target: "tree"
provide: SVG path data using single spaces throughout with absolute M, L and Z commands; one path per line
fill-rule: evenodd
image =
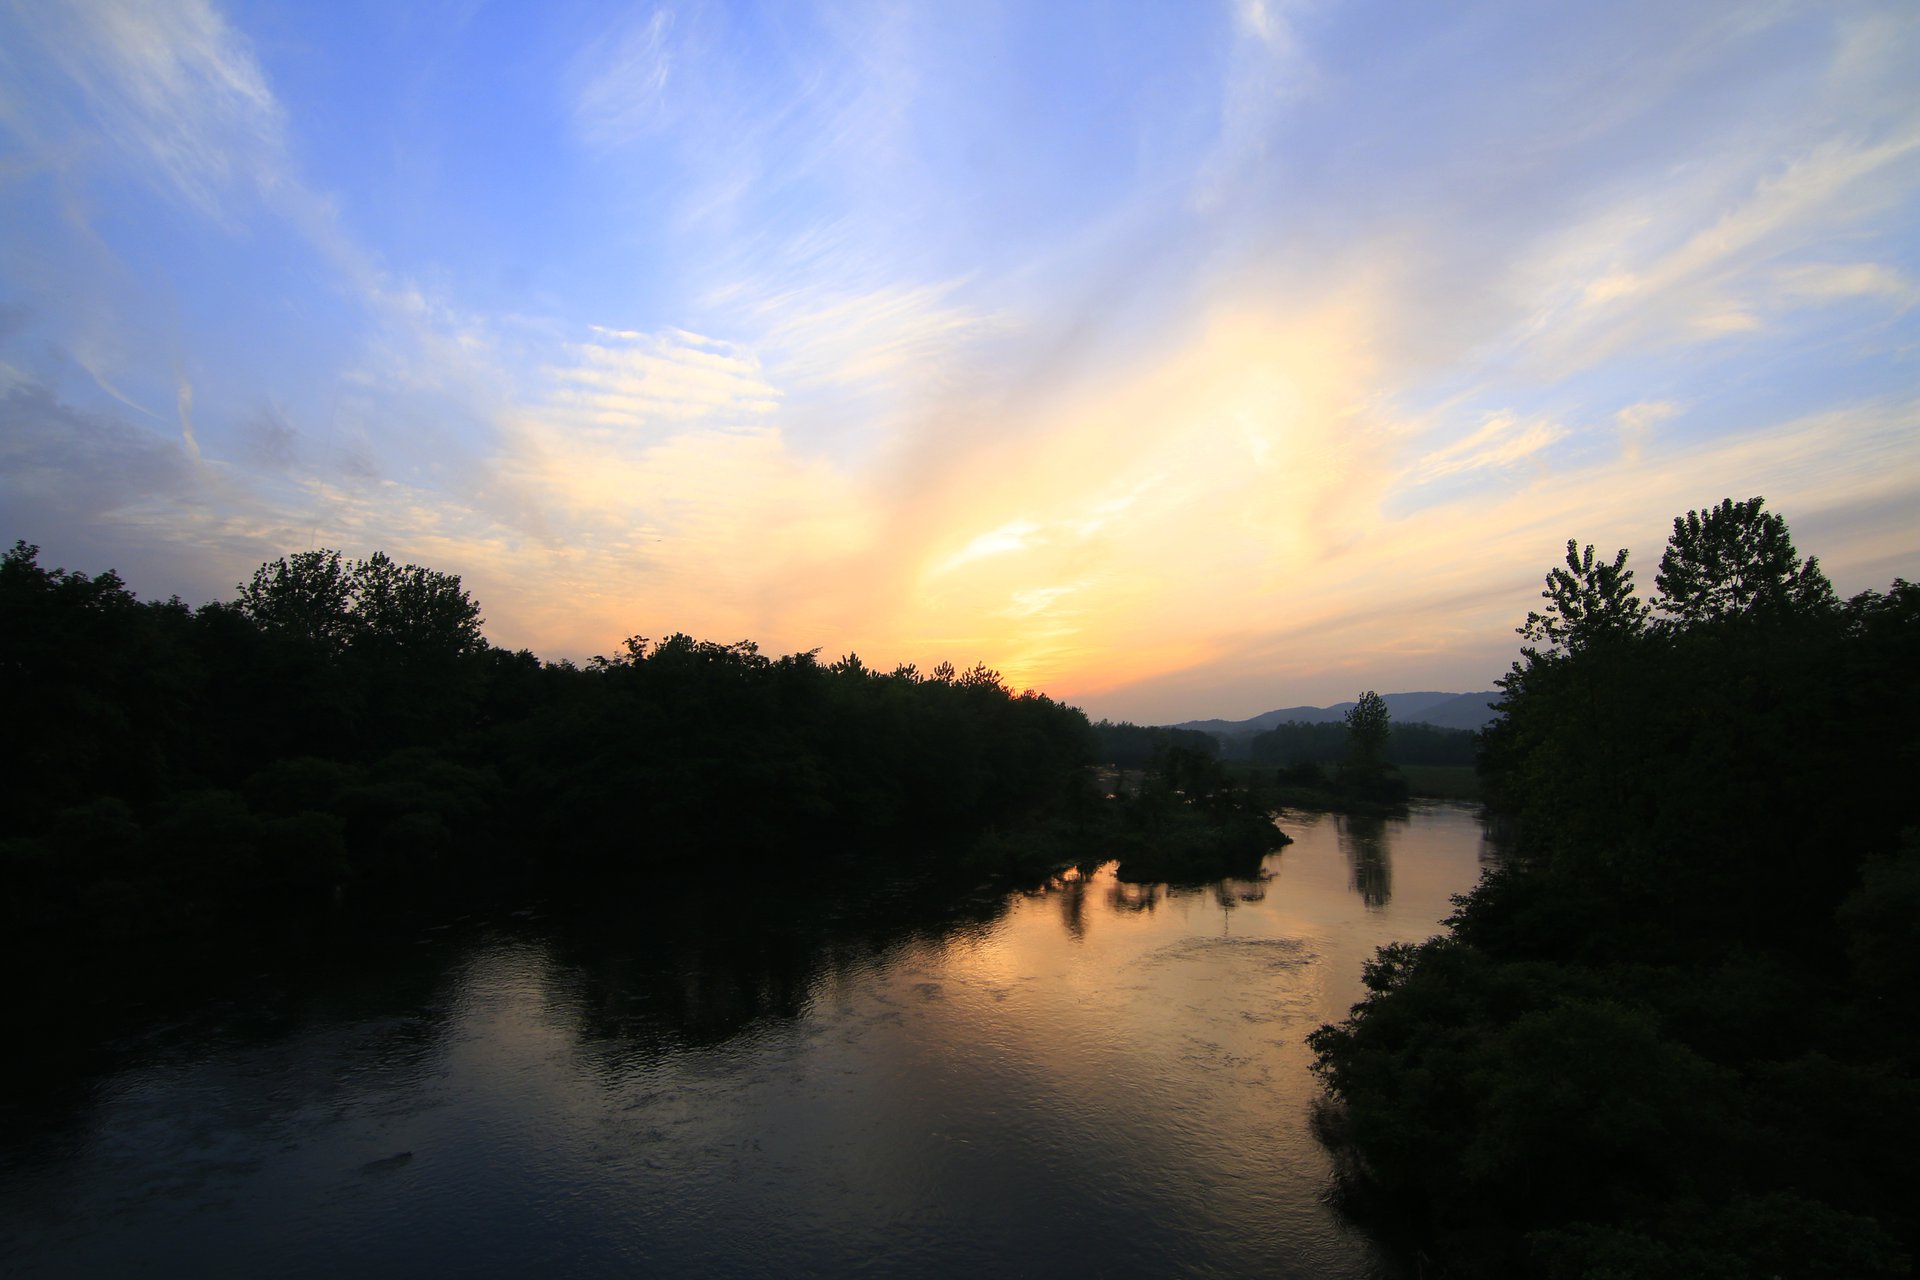
M 1376 769 L 1383 763 L 1387 742 L 1391 731 L 1389 711 L 1385 702 L 1375 691 L 1368 690 L 1363 692 L 1353 708 L 1346 712 L 1344 717 L 1348 733 L 1348 758 L 1352 765 L 1367 769 Z
M 93 576 L 38 564 L 39 547 L 19 540 L 0 560 L 0 704 L 5 710 L 7 768 L 0 772 L 0 827 L 36 820 L 92 792 L 139 797 L 159 781 L 167 748 L 178 743 L 196 673 L 176 643 L 187 611 L 177 601 L 142 605 L 113 570 Z
M 237 604 L 242 613 L 265 631 L 303 639 L 331 653 L 343 652 L 354 636 L 354 618 L 352 612 L 353 585 L 349 571 L 338 550 L 319 548 L 260 565 L 249 582 L 239 586 Z
M 1546 644 L 1549 653 L 1577 652 L 1605 638 L 1636 634 L 1643 629 L 1650 607 L 1635 596 L 1632 571 L 1626 568 L 1628 552 L 1621 548 L 1611 563 L 1595 560 L 1594 547 L 1589 543 L 1581 553 L 1574 539 L 1567 540 L 1566 567 L 1549 570 L 1541 597 L 1548 602 L 1546 612 L 1531 611 L 1518 633 L 1533 645 Z M 1531 658 L 1538 653 L 1532 648 L 1523 651 Z
M 337 656 L 357 644 L 370 643 L 419 655 L 460 656 L 485 649 L 479 605 L 464 591 L 459 577 L 412 564 L 398 565 L 382 551 L 349 565 L 338 550 L 319 548 L 260 565 L 249 583 L 239 586 L 238 608 L 265 631 L 302 638 Z
M 463 590 L 460 577 L 412 564 L 399 566 L 381 551 L 354 565 L 351 572 L 352 610 L 360 637 L 374 639 L 408 651 L 452 656 L 477 652 L 485 647 L 479 605 Z
M 1398 805 L 1407 799 L 1407 784 L 1386 761 L 1386 750 L 1391 730 L 1389 711 L 1385 702 L 1376 692 L 1367 689 L 1344 717 L 1347 730 L 1347 758 L 1338 771 L 1336 790 L 1347 800 L 1366 805 Z
M 1463 899 L 1443 938 L 1386 949 L 1364 972 L 1369 994 L 1346 1022 L 1313 1033 L 1316 1066 L 1339 1104 L 1326 1114 L 1356 1188 L 1446 1275 L 1907 1275 L 1920 1224 L 1903 1179 L 1911 1132 L 1920 1037 L 1895 1011 L 1914 986 L 1920 871 L 1908 804 L 1920 690 L 1920 592 L 1903 583 L 1828 609 L 1830 587 L 1753 498 L 1681 517 L 1660 576 L 1665 621 L 1628 640 L 1588 625 L 1613 613 L 1639 628 L 1642 608 L 1608 609 L 1625 595 L 1625 565 L 1574 557 L 1547 578 L 1552 610 L 1521 631 L 1558 652 L 1525 651 L 1482 746 L 1488 801 L 1508 834 L 1499 864 Z
M 1690 625 L 1762 613 L 1789 611 L 1825 611 L 1836 604 L 1833 588 L 1813 557 L 1800 561 L 1783 518 L 1763 511 L 1764 498 L 1756 496 L 1740 503 L 1726 498 L 1717 507 L 1677 517 L 1657 577 L 1659 607 L 1679 625 Z

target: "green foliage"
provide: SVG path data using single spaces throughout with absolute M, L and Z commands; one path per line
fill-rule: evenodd
M 20 541 L 0 561 L 0 706 L 5 706 L 8 768 L 0 771 L 0 812 L 27 830 L 42 830 L 54 811 L 101 794 L 138 802 L 169 784 L 167 760 L 184 745 L 187 706 L 203 680 L 202 670 L 181 647 L 191 618 L 177 601 L 154 605 L 140 604 L 113 571 L 93 576 L 39 566 L 37 547 Z
M 249 582 L 238 587 L 237 607 L 262 630 L 331 651 L 343 651 L 353 638 L 352 582 L 339 551 L 318 548 L 260 566 Z
M 1327 1121 L 1356 1197 L 1367 1197 L 1449 1276 L 1905 1275 L 1917 1231 L 1901 1165 L 1920 1134 L 1917 1038 L 1901 1008 L 1919 977 L 1920 855 L 1900 831 L 1920 720 L 1920 592 L 1905 582 L 1836 605 L 1812 561 L 1799 561 L 1783 524 L 1752 500 L 1679 520 L 1661 571 L 1661 626 L 1632 601 L 1624 551 L 1609 565 L 1582 553 L 1548 576 L 1549 611 L 1521 629 L 1531 643 L 1504 682 L 1500 718 L 1484 733 L 1482 767 L 1491 803 L 1511 837 L 1505 865 L 1460 902 L 1449 936 L 1383 952 L 1365 973 L 1369 994 L 1348 1019 L 1311 1037 L 1335 1107 Z
M 460 577 L 409 564 L 401 567 L 380 551 L 354 565 L 351 576 L 354 637 L 358 643 L 387 646 L 405 651 L 452 656 L 471 654 L 485 648 L 479 605 L 462 589 Z

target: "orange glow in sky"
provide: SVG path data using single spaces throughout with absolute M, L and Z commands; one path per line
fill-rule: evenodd
M 270 12 L 204 0 L 104 0 L 84 6 L 15 6 L 0 25 L 0 536 L 39 543 L 46 563 L 121 571 L 143 595 L 225 598 L 258 562 L 319 544 L 462 574 L 496 643 L 578 660 L 671 631 L 892 665 L 982 662 L 1099 715 L 1153 722 L 1231 716 L 1385 690 L 1489 688 L 1567 538 L 1630 549 L 1646 590 L 1674 514 L 1761 493 L 1846 593 L 1920 576 L 1920 405 L 1912 365 L 1920 303 L 1920 14 L 1911 5 L 1413 6 L 1384 22 L 1375 5 L 827 6 L 478 10 L 456 25 L 324 5 Z

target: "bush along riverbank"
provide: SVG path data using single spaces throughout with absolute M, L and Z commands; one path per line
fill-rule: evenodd
M 1638 598 L 1624 551 L 1608 561 L 1570 543 L 1565 567 L 1552 570 L 1485 742 L 1482 768 L 1493 810 L 1514 836 L 1514 854 L 1461 902 L 1445 937 L 1383 949 L 1364 972 L 1368 995 L 1349 1018 L 1310 1037 L 1329 1099 L 1322 1130 L 1342 1162 L 1345 1201 L 1414 1255 L 1427 1275 L 1549 1277 L 1908 1276 L 1917 1233 L 1909 1154 L 1920 1135 L 1920 1033 L 1907 1013 L 1920 953 L 1920 851 L 1902 797 L 1920 754 L 1920 588 L 1904 582 L 1839 601 L 1815 561 L 1799 559 L 1784 524 L 1752 498 L 1677 518 L 1650 603 Z

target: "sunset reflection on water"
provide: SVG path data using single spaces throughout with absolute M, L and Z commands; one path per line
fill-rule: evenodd
M 1359 965 L 1381 942 L 1428 936 L 1479 871 L 1484 839 L 1472 812 L 1442 806 L 1367 830 L 1332 815 L 1284 821 L 1295 842 L 1267 860 L 1264 877 L 1188 888 L 1123 884 L 1110 866 L 974 905 L 933 922 L 883 924 L 741 884 L 611 908 L 599 927 L 558 919 L 448 929 L 353 973 L 280 996 L 273 1020 L 224 1007 L 146 1044 L 44 1141 L 7 1149 L 0 1170 L 0 1258 L 12 1273 L 270 1269 L 285 1275 L 443 1271 L 500 1276 L 555 1265 L 591 1275 L 646 1268 L 720 1275 L 1053 1273 L 1362 1276 L 1378 1273 L 1375 1251 L 1324 1203 L 1330 1165 L 1308 1125 L 1316 1090 L 1303 1037 L 1360 996 Z

